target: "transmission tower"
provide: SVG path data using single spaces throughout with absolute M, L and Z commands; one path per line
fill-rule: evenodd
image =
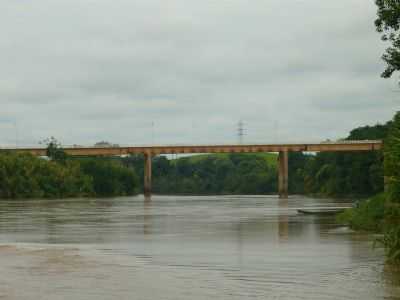
M 239 144 L 242 144 L 243 142 L 243 138 L 245 134 L 244 125 L 244 123 L 241 119 L 238 123 L 238 126 L 237 131 Z

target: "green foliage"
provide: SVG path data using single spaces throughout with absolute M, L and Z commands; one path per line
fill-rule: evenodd
M 337 220 L 339 223 L 349 225 L 352 229 L 360 230 L 380 232 L 383 230 L 385 211 L 386 196 L 382 193 L 371 198 L 363 201 L 359 203 L 358 207 L 345 210 L 345 211 L 337 216 Z
M 189 161 L 193 164 L 198 163 L 209 158 L 210 156 L 224 160 L 225 159 L 246 159 L 246 157 L 256 157 L 262 159 L 268 164 L 272 166 L 277 166 L 277 155 L 273 153 L 242 153 L 236 156 L 237 157 L 232 157 L 232 153 L 219 153 L 215 154 L 211 154 L 213 155 L 206 154 L 190 156 L 184 159 L 190 160 Z
M 388 189 L 388 196 L 392 202 L 400 202 L 400 112 L 397 112 L 393 120 L 393 123 L 390 129 L 388 138 L 385 141 L 385 150 L 384 148 L 385 160 L 384 165 L 385 171 L 385 175 L 387 179 Z
M 388 254 L 389 261 L 400 264 L 400 208 L 399 210 L 400 197 L 400 113 L 397 112 L 390 127 L 387 139 L 385 141 L 385 146 L 384 153 L 385 157 L 384 164 L 385 175 L 387 179 L 387 189 L 386 194 L 389 204 L 385 214 L 386 229 L 382 242 L 385 246 Z M 382 77 L 387 78 L 391 77 L 394 72 L 400 70 L 400 0 L 376 0 L 376 4 L 378 8 L 378 17 L 375 23 L 377 30 L 382 33 L 382 40 L 391 42 L 391 45 L 386 51 L 382 57 L 387 65 L 386 70 L 382 73 Z
M 382 239 L 378 240 L 385 246 L 386 252 L 386 254 L 388 258 L 388 261 L 395 264 L 399 264 L 400 260 L 400 226 L 396 226 L 389 228 L 385 233 Z
M 339 221 L 348 224 L 353 228 L 358 229 L 377 231 L 381 231 L 385 234 L 379 240 L 385 247 L 388 259 L 390 263 L 400 264 L 400 113 L 398 112 L 394 117 L 392 122 L 388 122 L 387 133 L 387 138 L 385 139 L 384 154 L 385 158 L 384 163 L 385 176 L 387 177 L 387 190 L 382 194 L 362 203 L 358 208 L 348 210 L 339 217 Z M 377 172 L 370 167 L 371 173 Z
M 301 183 L 301 174 L 303 177 L 304 193 L 309 194 L 317 194 L 334 197 L 344 197 L 353 196 L 368 197 L 374 195 L 383 191 L 383 156 L 381 152 L 362 152 L 360 153 L 319 153 L 314 156 L 309 156 L 307 160 L 300 165 L 297 171 L 298 175 L 298 179 Z M 384 139 L 387 135 L 392 122 L 389 122 L 383 125 L 379 124 L 372 126 L 367 126 L 354 129 L 346 139 L 351 140 Z
M 388 137 L 385 141 L 385 150 L 384 148 L 385 160 L 384 164 L 385 170 L 385 175 L 387 178 L 387 189 L 386 193 L 388 201 L 385 218 L 386 230 L 382 242 L 386 248 L 389 260 L 394 263 L 400 264 L 400 169 L 399 171 L 400 163 L 400 112 L 397 112 L 389 131 Z
M 134 195 L 138 190 L 138 178 L 132 168 L 125 167 L 121 162 L 96 158 L 92 158 L 90 159 L 80 159 L 79 161 L 83 172 L 92 178 L 94 193 L 98 196 L 103 196 L 105 197 L 121 195 Z
M 53 161 L 49 161 L 26 154 L 0 153 L 0 198 L 32 198 L 43 197 L 47 198 L 81 196 L 91 195 L 93 193 L 91 185 L 91 178 L 80 171 L 80 165 L 75 162 L 66 162 L 64 166 Z
M 387 65 L 386 70 L 382 73 L 382 77 L 387 78 L 391 77 L 394 72 L 400 70 L 400 36 L 399 32 L 400 24 L 400 0 L 375 0 L 378 9 L 377 13 L 378 17 L 375 22 L 376 27 L 378 32 L 382 33 L 382 40 L 390 42 L 391 46 L 387 48 L 385 53 L 383 54 L 382 58 Z
M 379 152 L 377 153 L 320 153 L 310 159 L 304 170 L 304 183 L 305 192 L 309 194 L 321 194 L 334 197 L 354 195 L 355 196 L 370 196 L 383 191 L 383 179 L 382 156 Z
M 170 194 L 258 194 L 277 193 L 277 155 L 272 153 L 266 154 L 262 153 L 230 154 L 225 154 L 201 155 L 196 155 L 173 160 L 162 157 L 153 158 L 153 191 L 157 193 Z M 342 197 L 355 196 L 368 197 L 383 191 L 383 181 L 382 152 L 361 153 L 321 153 L 314 155 L 298 153 L 289 153 L 289 193 L 294 194 L 316 194 L 334 197 Z M 383 125 L 367 126 L 354 129 L 346 139 L 352 140 L 382 139 L 386 136 L 391 122 Z M 139 176 L 143 176 L 143 157 L 133 156 L 123 160 L 124 164 L 133 166 L 138 172 Z M 143 182 L 143 177 L 139 178 Z
M 47 160 L 27 154 L 3 153 L 0 153 L 0 198 L 14 199 L 21 198 L 60 198 L 82 196 L 95 196 L 99 197 L 104 196 L 131 195 L 138 191 L 139 182 L 134 170 L 121 164 L 121 162 L 115 161 L 105 161 L 98 158 L 85 160 L 78 159 L 54 160 Z
M 385 225 L 384 236 L 377 241 L 381 243 L 385 246 L 386 253 L 388 258 L 389 263 L 400 265 L 400 207 L 398 203 L 392 203 L 388 197 L 385 213 L 385 220 L 384 218 Z
M 163 194 L 268 194 L 277 192 L 277 155 L 272 153 L 226 154 L 198 155 L 172 160 L 162 156 L 153 158 L 153 192 Z M 300 153 L 289 153 L 289 193 L 294 194 L 322 194 L 328 196 L 342 196 L 357 195 L 368 196 L 381 192 L 383 187 L 382 153 L 322 153 L 315 155 L 308 155 Z M 51 162 L 69 169 L 77 168 L 85 175 L 89 176 L 92 194 L 99 196 L 128 195 L 142 191 L 143 174 L 144 158 L 140 155 L 135 155 L 123 158 L 100 158 L 88 159 L 67 157 L 56 139 L 52 138 L 46 141 Z M 375 139 L 384 137 L 387 133 L 388 124 L 383 125 L 369 126 L 357 128 L 350 133 L 348 139 Z M 41 194 L 54 195 L 62 189 L 51 183 L 54 179 L 50 176 L 42 179 L 46 192 Z M 71 166 L 72 161 L 80 166 Z M 0 177 L 3 170 L 0 164 Z M 40 177 L 39 173 L 34 175 Z
M 261 194 L 276 193 L 277 189 L 277 172 L 276 168 L 277 154 L 214 154 L 212 155 L 198 155 L 169 160 L 163 156 L 153 158 L 153 192 L 163 194 Z M 139 156 L 134 156 L 123 159 L 123 164 L 133 166 L 140 173 L 143 168 L 143 158 Z
M 63 149 L 62 148 L 61 143 L 57 141 L 58 140 L 53 137 L 44 140 L 41 142 L 47 145 L 46 156 L 55 161 L 61 163 L 65 163 L 67 156 Z
M 311 155 L 305 155 L 302 153 L 298 153 L 289 153 L 288 161 L 289 165 L 289 192 L 293 194 L 305 194 L 305 180 L 304 182 L 305 174 L 305 170 L 306 166 L 311 160 Z
M 350 133 L 346 140 L 375 140 L 384 139 L 388 134 L 389 129 L 392 123 L 392 121 L 390 121 L 385 124 L 377 124 L 373 126 L 364 126 L 353 129 Z

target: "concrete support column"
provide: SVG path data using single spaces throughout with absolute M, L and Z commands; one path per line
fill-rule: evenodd
M 280 151 L 279 154 L 279 183 L 278 187 L 279 197 L 284 199 L 288 198 L 288 151 Z
M 147 195 L 151 195 L 151 182 L 152 164 L 152 157 L 151 153 L 148 152 L 144 154 L 144 164 L 145 162 L 144 169 L 144 193 L 147 197 Z

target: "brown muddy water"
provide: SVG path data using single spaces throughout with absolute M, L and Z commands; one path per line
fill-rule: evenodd
M 200 197 L 178 196 L 153 196 L 151 200 L 139 196 L 113 199 L 94 199 L 11 201 L 0 201 L 0 299 L 145 299 L 305 299 L 400 299 L 399 275 L 384 265 L 383 248 L 373 248 L 374 236 L 353 232 L 336 224 L 333 216 L 302 215 L 297 213 L 298 208 L 347 206 L 333 200 L 313 199 L 293 196 L 286 202 L 271 196 L 214 196 Z

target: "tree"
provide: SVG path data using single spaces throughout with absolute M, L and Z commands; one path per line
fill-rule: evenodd
M 394 72 L 400 70 L 400 34 L 399 30 L 400 28 L 400 0 L 376 0 L 376 4 L 378 8 L 378 13 L 377 11 L 378 18 L 374 21 L 378 32 L 382 33 L 382 40 L 391 42 L 391 46 L 387 48 L 385 53 L 383 54 L 382 58 L 385 62 L 388 65 L 382 75 L 383 78 L 390 78 Z
M 0 198 L 58 198 L 78 196 L 86 196 L 93 195 L 92 182 L 92 178 L 81 171 L 79 163 L 74 161 L 67 161 L 62 164 L 41 159 L 30 154 L 22 153 L 0 153 Z
M 46 139 L 39 143 L 43 143 L 47 145 L 47 149 L 46 154 L 49 158 L 57 162 L 65 163 L 67 156 L 63 149 L 62 148 L 61 144 L 57 139 L 52 136 L 52 137 Z
M 137 191 L 139 183 L 135 172 L 133 168 L 129 168 L 119 161 L 115 160 L 95 158 L 83 158 L 79 160 L 80 166 L 83 173 L 91 177 L 93 185 L 93 189 L 96 196 L 106 197 L 124 195 L 134 195 Z
M 389 195 L 390 200 L 400 203 L 400 112 L 397 112 L 393 120 L 392 126 L 391 126 L 388 137 L 385 141 L 385 150 L 384 148 L 385 156 L 384 165 L 385 171 L 385 175 L 388 179 Z
M 385 174 L 388 180 L 387 185 L 388 183 L 387 191 L 385 194 L 386 201 L 385 206 L 385 229 L 384 236 L 382 239 L 383 244 L 386 246 L 386 250 L 389 260 L 398 264 L 400 264 L 400 190 L 400 112 L 397 112 L 394 118 L 389 131 L 388 136 L 385 142 L 384 152 L 385 156 L 384 164 Z

